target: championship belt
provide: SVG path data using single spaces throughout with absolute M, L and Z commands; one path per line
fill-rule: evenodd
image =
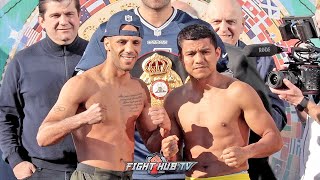
M 140 77 L 146 84 L 147 85 L 150 92 L 151 98 L 151 106 L 163 106 L 163 101 L 166 95 L 172 90 L 182 85 L 183 83 L 180 77 L 176 72 L 172 70 L 172 62 L 170 58 L 168 56 L 162 55 L 156 52 L 153 52 L 153 55 L 146 58 L 142 63 L 142 68 L 143 72 L 141 76 Z

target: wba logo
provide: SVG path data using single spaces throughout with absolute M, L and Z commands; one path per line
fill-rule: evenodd
M 162 154 L 157 153 L 153 153 L 146 158 L 146 162 L 136 163 L 138 162 L 127 163 L 126 165 L 126 169 L 124 170 L 142 171 L 146 171 L 151 175 L 155 176 L 159 176 L 165 173 L 165 171 L 188 171 L 198 162 L 168 162 Z
M 259 47 L 259 53 L 270 52 L 271 52 L 271 48 L 269 47 Z

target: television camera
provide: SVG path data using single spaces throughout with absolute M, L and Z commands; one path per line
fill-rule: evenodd
M 286 78 L 287 79 L 301 90 L 305 95 L 310 94 L 320 94 L 320 49 L 313 44 L 310 39 L 313 38 L 318 38 L 320 34 L 313 17 L 309 16 L 297 17 L 290 16 L 282 18 L 283 23 L 279 27 L 280 32 L 283 39 L 285 41 L 292 39 L 298 39 L 297 43 L 292 47 L 283 47 L 277 46 L 273 44 L 264 44 L 248 45 L 244 50 L 246 55 L 250 57 L 272 56 L 278 53 L 285 53 L 289 56 L 289 61 L 284 64 L 288 64 L 288 68 L 285 70 L 274 71 L 270 72 L 267 78 L 266 83 L 270 87 L 278 89 L 283 89 L 287 87 L 283 83 L 283 79 Z

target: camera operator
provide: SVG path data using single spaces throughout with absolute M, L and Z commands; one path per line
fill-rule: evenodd
M 270 88 L 272 92 L 279 95 L 279 98 L 284 100 L 288 102 L 296 107 L 297 113 L 301 121 L 306 123 L 302 140 L 302 149 L 300 157 L 300 172 L 301 180 L 306 180 L 311 179 L 320 180 L 320 169 L 318 165 L 320 158 L 320 106 L 314 103 L 310 97 L 310 101 L 307 97 L 304 97 L 301 90 L 293 84 L 287 79 L 283 79 L 283 83 L 287 86 L 287 89 L 276 89 Z
M 320 106 L 319 106 L 312 101 L 311 101 L 306 97 L 303 95 L 301 90 L 293 84 L 287 79 L 283 79 L 283 83 L 287 86 L 288 89 L 278 89 L 270 88 L 273 93 L 278 94 L 280 99 L 284 100 L 293 105 L 296 107 L 297 111 L 301 121 L 305 122 L 308 117 L 307 118 L 308 115 L 320 125 Z
M 295 106 L 297 110 L 297 113 L 301 121 L 306 123 L 303 136 L 301 144 L 302 144 L 300 159 L 300 174 L 301 180 L 307 180 L 311 179 L 320 180 L 320 170 L 319 166 L 320 156 L 320 109 L 320 103 L 316 104 L 312 99 L 314 98 L 307 99 L 309 98 L 304 97 L 302 92 L 299 88 L 294 85 L 287 79 L 283 79 L 283 82 L 288 89 L 276 89 L 270 88 L 272 92 L 279 95 L 279 98 L 284 100 Z M 317 28 L 320 28 L 320 0 L 317 1 L 315 16 L 317 24 Z

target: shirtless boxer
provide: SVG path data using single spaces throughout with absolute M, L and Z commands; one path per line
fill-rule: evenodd
M 247 159 L 253 158 L 265 157 L 281 149 L 282 145 L 282 139 L 278 130 L 270 115 L 265 109 L 259 97 L 252 87 L 245 83 L 231 77 L 220 74 L 216 71 L 216 64 L 221 52 L 216 45 L 216 40 L 213 33 L 207 27 L 199 25 L 191 25 L 182 30 L 178 36 L 179 56 L 191 78 L 188 83 L 172 91 L 165 100 L 165 108 L 171 120 L 171 135 L 163 139 L 162 144 L 162 151 L 165 157 L 174 160 L 178 158 L 180 145 L 184 142 L 184 155 L 186 161 L 194 161 L 199 162 L 188 172 L 186 172 L 187 179 L 203 178 L 210 179 L 222 179 L 227 177 L 234 179 L 250 179 L 247 172 L 248 166 Z M 258 142 L 248 145 L 249 128 L 262 137 Z
M 163 116 L 157 118 L 160 111 L 160 115 L 164 113 L 164 108 L 150 108 L 150 99 L 149 92 L 146 86 L 143 82 L 136 78 L 131 77 L 129 72 L 133 67 L 138 57 L 141 47 L 141 42 L 143 35 L 143 30 L 138 16 L 130 11 L 122 11 L 110 17 L 103 40 L 105 48 L 108 52 L 108 57 L 104 63 L 87 71 L 81 75 L 74 77 L 67 82 L 60 93 L 58 100 L 45 119 L 39 129 L 37 140 L 40 146 L 47 146 L 62 141 L 67 134 L 71 133 L 75 144 L 79 164 L 71 179 L 132 179 L 132 172 L 128 171 L 124 171 L 126 162 L 133 162 L 134 144 L 134 132 L 136 123 L 139 128 L 141 135 L 144 136 L 147 132 L 151 132 L 158 128 L 152 122 L 151 117 L 156 121 L 160 123 Z M 162 128 L 170 130 L 170 121 L 166 115 L 167 126 Z

